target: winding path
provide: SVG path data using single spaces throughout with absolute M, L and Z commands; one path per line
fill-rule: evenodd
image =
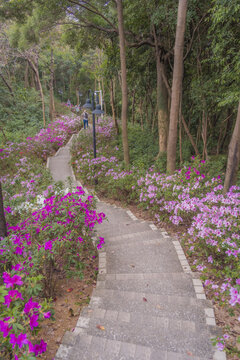
M 211 302 L 206 299 L 202 285 L 196 273 L 192 273 L 179 242 L 168 236 L 164 229 L 159 230 L 151 223 L 137 219 L 130 211 L 98 201 L 98 210 L 105 212 L 109 221 L 97 227 L 98 233 L 105 238 L 106 245 L 99 253 L 99 274 L 96 288 L 93 292 L 90 303 L 82 312 L 74 332 L 66 332 L 54 360 L 205 360 L 209 359 L 220 360 L 226 359 L 225 353 L 217 351 L 211 344 L 210 338 L 217 335 L 220 331 L 216 326 L 213 308 Z M 55 181 L 64 180 L 71 176 L 73 184 L 77 184 L 70 165 L 70 152 L 71 140 L 67 145 L 59 150 L 57 154 L 48 160 L 48 165 Z

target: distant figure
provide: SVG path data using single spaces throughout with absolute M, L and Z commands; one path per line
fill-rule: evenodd
M 77 115 L 79 113 L 80 109 L 78 105 L 76 105 L 75 108 Z
M 68 98 L 67 105 L 69 107 L 71 107 L 71 103 L 69 99 Z
M 88 128 L 88 113 L 85 111 L 84 110 L 83 117 L 84 129 Z

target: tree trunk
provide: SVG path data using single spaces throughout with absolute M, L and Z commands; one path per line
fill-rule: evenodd
M 182 87 L 183 69 L 183 58 L 184 36 L 186 22 L 187 4 L 187 0 L 179 0 L 176 34 L 174 53 L 174 62 L 173 77 L 172 94 L 172 98 L 170 112 L 170 122 L 168 139 L 167 154 L 167 171 L 171 174 L 175 171 L 176 165 L 176 156 L 177 134 L 179 107 Z
M 122 117 L 121 115 L 122 121 L 122 139 L 124 155 L 124 161 L 126 165 L 127 166 L 128 166 L 130 161 L 129 156 L 128 136 L 127 121 L 127 110 L 128 106 L 127 91 L 127 79 L 126 60 L 125 45 L 125 41 L 123 21 L 123 11 L 122 0 L 116 0 L 118 17 L 118 25 L 119 35 L 120 51 L 121 73 L 122 83 L 121 81 L 122 97 Z
M 5 216 L 4 214 L 3 199 L 1 183 L 0 181 L 0 238 L 3 237 L 7 236 L 7 230 Z
M 29 87 L 29 64 L 27 61 L 26 64 L 24 76 L 24 87 L 27 88 Z
M 31 66 L 36 76 L 36 78 L 38 85 L 41 98 L 42 104 L 42 108 L 43 122 L 43 126 L 45 129 L 46 125 L 45 110 L 44 96 L 42 87 L 39 74 L 38 68 L 35 64 L 34 61 L 28 58 L 29 65 Z
M 134 88 L 132 98 L 132 124 L 136 123 L 135 122 L 135 94 L 136 90 Z
M 55 111 L 54 94 L 54 87 L 53 89 L 54 83 L 54 62 L 53 55 L 53 51 L 51 48 L 51 57 L 50 74 L 50 98 L 49 115 L 51 123 L 53 120 L 54 122 L 55 116 Z
M 144 130 L 144 126 L 143 113 L 143 101 L 141 98 L 139 107 L 140 113 L 140 120 L 142 132 Z
M 158 48 L 158 41 L 155 27 L 154 25 L 153 31 L 155 46 L 156 67 L 157 71 L 157 98 L 158 118 L 158 122 L 159 144 L 159 152 L 158 157 L 163 153 L 167 151 L 167 147 L 168 125 L 168 95 L 166 87 L 164 81 L 164 64 L 161 63 L 160 56 L 161 55 Z
M 105 115 L 107 111 L 106 107 L 106 104 L 104 98 L 105 100 L 105 90 L 104 81 L 102 77 L 101 81 L 102 85 L 102 98 L 104 109 L 104 111 Z
M 115 105 L 114 87 L 114 84 L 112 78 L 110 81 L 110 100 L 112 111 L 113 122 L 116 129 L 117 134 L 119 134 L 119 128 L 116 116 Z
M 77 102 L 77 106 L 79 106 L 79 100 L 80 102 L 79 97 L 79 90 L 80 89 L 76 88 L 76 96 Z
M 191 143 L 195 151 L 195 154 L 198 155 L 199 155 L 199 152 L 196 144 L 189 130 L 187 123 L 186 123 L 184 118 L 183 115 L 181 115 L 182 123 L 184 127 L 185 131 L 188 136 Z
M 207 118 L 204 110 L 203 109 L 202 122 L 202 131 L 203 147 L 203 152 L 202 157 L 207 159 L 208 158 L 207 147 Z
M 223 189 L 224 194 L 226 194 L 231 186 L 235 184 L 237 179 L 237 174 L 239 165 L 240 155 L 240 100 L 239 103 L 237 117 L 234 129 L 231 140 L 229 146 L 228 158 L 227 162 L 227 166 L 224 185 L 224 191 Z
M 14 97 L 13 89 L 12 88 L 8 81 L 7 81 L 3 75 L 3 74 L 0 73 L 0 76 L 4 83 L 8 89 L 12 97 Z

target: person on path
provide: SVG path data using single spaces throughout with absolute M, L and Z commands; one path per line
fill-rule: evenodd
M 71 103 L 69 99 L 68 98 L 67 105 L 69 107 L 71 107 Z
M 83 117 L 84 129 L 88 128 L 88 113 L 85 111 L 84 110 Z

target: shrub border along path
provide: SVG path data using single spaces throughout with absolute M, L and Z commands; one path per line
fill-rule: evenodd
M 214 337 L 218 331 L 211 302 L 206 299 L 201 280 L 197 278 L 197 274 L 192 272 L 179 242 L 168 235 L 164 229 L 158 230 L 154 224 L 136 219 L 130 210 L 125 210 L 102 202 L 98 201 L 98 210 L 106 212 L 110 223 L 98 227 L 98 231 L 103 233 L 106 243 L 103 249 L 99 250 L 99 273 L 96 288 L 91 299 L 89 306 L 84 309 L 73 332 L 66 332 L 54 360 L 100 359 L 103 355 L 105 360 L 122 359 L 144 359 L 149 360 L 156 359 L 160 360 L 165 359 L 183 360 L 188 359 L 206 359 L 205 355 L 194 357 L 194 351 L 186 351 L 182 349 L 176 349 L 176 352 L 168 350 L 171 344 L 164 343 L 160 344 L 161 350 L 156 350 L 152 344 L 142 346 L 137 342 L 132 341 L 116 340 L 114 338 L 120 339 L 125 327 L 137 325 L 135 331 L 139 333 L 139 323 L 133 320 L 134 312 L 130 309 L 134 302 L 141 302 L 140 306 L 152 306 L 153 302 L 152 294 L 147 291 L 125 291 L 125 287 L 132 281 L 137 283 L 143 279 L 147 282 L 150 290 L 154 285 L 151 281 L 157 280 L 159 284 L 164 286 L 163 282 L 168 283 L 173 292 L 178 291 L 178 284 L 172 280 L 180 274 L 191 282 L 191 302 L 201 307 L 204 333 Z M 173 262 L 173 268 L 179 266 L 178 271 L 172 271 L 172 278 L 163 269 L 157 272 L 148 268 L 146 272 L 138 273 L 137 269 L 143 267 L 146 259 L 143 254 L 142 261 L 126 265 L 117 260 L 114 264 L 113 258 L 122 258 L 121 251 L 126 260 L 127 254 L 135 243 L 137 254 L 140 245 L 146 249 L 152 246 L 155 252 L 158 245 L 170 247 L 167 262 Z M 70 162 L 70 154 L 69 149 L 75 135 L 73 135 L 65 147 L 61 148 L 55 155 L 48 160 L 47 165 L 51 172 L 55 181 L 64 180 L 71 176 L 74 185 L 81 185 L 75 178 Z M 129 307 L 119 308 L 117 303 L 115 309 L 108 308 L 106 298 L 111 302 L 115 295 L 130 297 Z M 207 358 L 217 360 L 226 360 L 226 354 L 213 347 Z M 192 321 L 182 320 L 177 322 L 183 333 L 189 333 Z M 148 326 L 151 333 L 152 323 L 154 319 L 164 322 L 164 319 L 158 316 L 155 312 L 144 325 L 146 333 Z M 154 295 L 158 302 L 165 297 L 167 301 L 174 296 L 169 293 L 162 295 L 163 291 L 158 292 L 156 290 Z M 185 301 L 183 294 L 175 294 L 176 307 Z M 168 324 L 162 330 L 164 334 L 165 338 L 171 337 L 171 330 Z M 123 288 L 115 291 L 115 284 L 120 283 Z M 118 254 L 113 255 L 115 246 Z M 117 333 L 113 333 L 115 323 Z M 127 224 L 127 230 L 120 231 L 125 228 Z M 172 319 L 169 315 L 170 324 Z M 141 342 L 144 344 L 144 337 Z M 112 325 L 113 330 L 109 330 Z

